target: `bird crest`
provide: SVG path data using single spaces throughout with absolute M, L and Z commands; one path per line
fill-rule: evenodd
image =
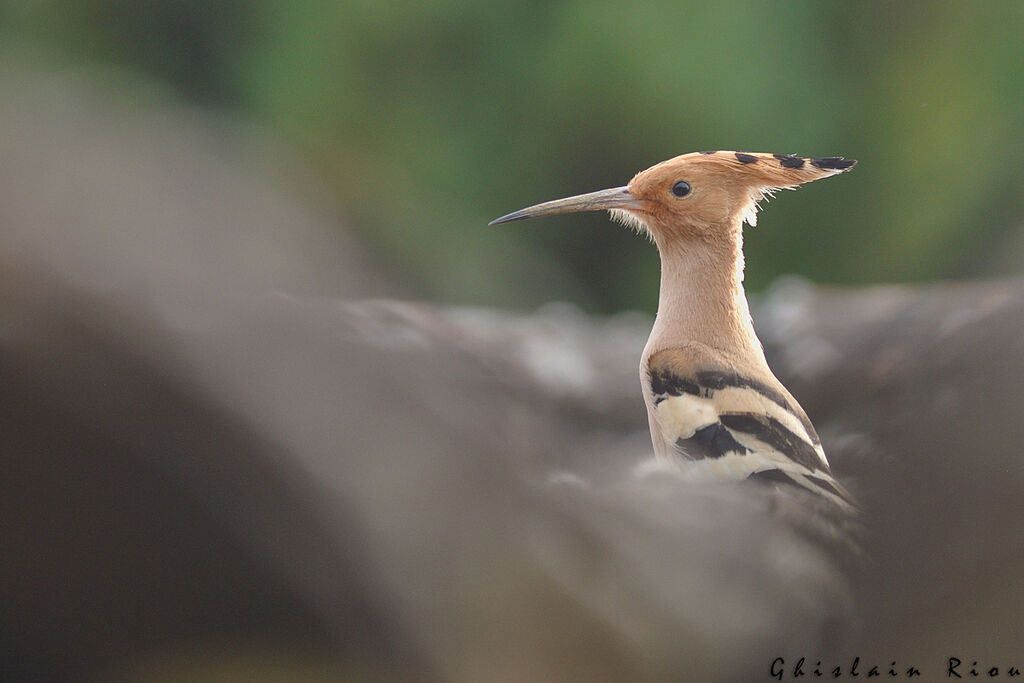
M 839 157 L 809 158 L 794 155 L 727 151 L 710 151 L 681 155 L 660 163 L 635 175 L 628 185 L 630 193 L 645 202 L 645 210 L 639 217 L 656 238 L 658 228 L 670 225 L 688 225 L 696 235 L 722 224 L 723 220 L 745 222 L 754 227 L 759 204 L 780 189 L 793 189 L 802 184 L 844 172 L 857 162 Z

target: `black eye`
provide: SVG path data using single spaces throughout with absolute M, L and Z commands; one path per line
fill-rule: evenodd
M 673 194 L 677 197 L 683 197 L 690 193 L 691 189 L 690 185 L 685 181 L 677 181 L 673 186 L 671 190 Z

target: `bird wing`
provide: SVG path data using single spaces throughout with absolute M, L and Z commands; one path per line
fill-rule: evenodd
M 818 435 L 801 407 L 779 384 L 723 368 L 721 364 L 694 357 L 692 349 L 668 349 L 652 355 L 647 365 L 652 421 L 656 422 L 667 450 L 687 463 L 687 468 L 712 478 L 751 479 L 773 484 L 797 484 L 846 506 L 853 505 L 852 498 L 833 478 Z

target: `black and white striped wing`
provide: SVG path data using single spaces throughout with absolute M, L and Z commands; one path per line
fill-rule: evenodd
M 733 373 L 708 370 L 682 374 L 675 368 L 652 364 L 648 371 L 653 402 L 652 419 L 656 421 L 667 450 L 688 462 L 687 467 L 713 478 L 752 479 L 799 485 L 844 505 L 852 504 L 850 497 L 833 478 L 818 436 L 802 409 L 790 398 L 774 387 Z

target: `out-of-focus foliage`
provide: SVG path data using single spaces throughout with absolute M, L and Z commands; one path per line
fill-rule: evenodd
M 531 306 L 552 298 L 570 298 L 594 309 L 653 308 L 658 265 L 653 248 L 597 216 L 575 216 L 487 229 L 487 219 L 536 201 L 622 184 L 636 171 L 679 152 L 720 148 L 859 158 L 855 173 L 778 197 L 747 239 L 748 283 L 756 290 L 781 273 L 797 273 L 824 282 L 903 281 L 1018 269 L 1024 197 L 1024 4 L 1018 2 L 710 3 L 520 2 L 516 3 L 272 0 L 205 2 L 194 0 L 11 0 L 0 5 L 5 57 L 68 66 L 98 62 L 132 66 L 187 99 L 240 113 L 274 130 L 310 158 L 337 197 L 345 218 L 386 266 L 425 296 L 462 302 Z

